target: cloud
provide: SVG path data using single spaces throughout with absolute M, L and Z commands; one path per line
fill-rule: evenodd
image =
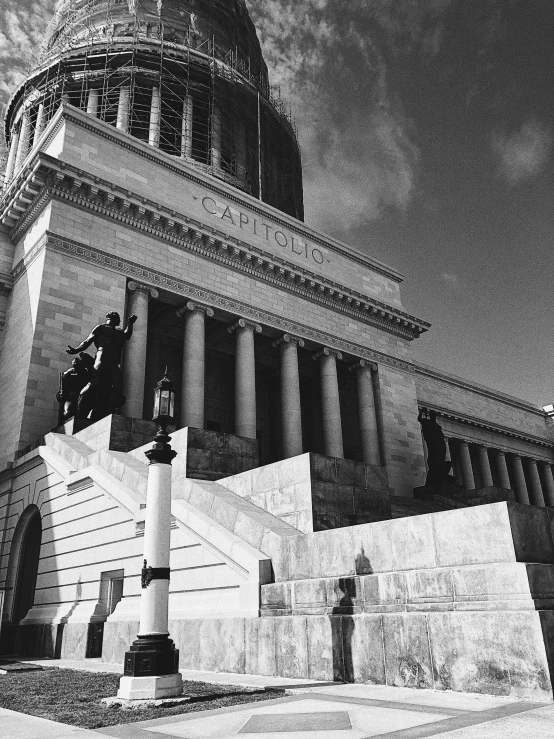
M 460 280 L 458 275 L 453 273 L 442 273 L 441 278 L 446 282 L 452 286 L 452 287 L 457 288 L 459 285 Z
M 441 21 L 452 0 L 305 0 L 295 3 L 285 0 L 267 0 L 262 3 L 249 2 L 251 14 L 258 30 L 273 83 L 280 85 L 292 108 L 297 123 L 303 158 L 306 216 L 307 222 L 324 230 L 346 232 L 379 218 L 387 208 L 406 209 L 416 193 L 421 156 L 416 141 L 417 132 L 390 87 L 388 57 L 416 47 L 424 54 L 436 54 L 442 39 Z
M 45 36 L 46 30 L 55 10 L 56 0 L 42 0 L 38 3 L 31 0 L 2 0 L 0 8 L 0 111 L 4 110 L 10 96 L 25 77 L 31 62 L 36 61 L 37 53 L 40 48 Z M 3 135 L 0 139 L 0 157 L 4 149 Z
M 498 175 L 507 181 L 510 185 L 515 185 L 522 181 L 531 179 L 539 174 L 547 163 L 553 145 L 553 136 L 551 128 L 534 119 L 530 119 L 522 125 L 521 129 L 508 134 L 504 133 L 495 133 L 492 138 L 492 147 L 499 160 Z

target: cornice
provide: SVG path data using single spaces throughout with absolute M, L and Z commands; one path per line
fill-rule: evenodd
M 511 428 L 489 422 L 455 411 L 431 404 L 421 402 L 417 404 L 420 410 L 423 407 L 436 411 L 438 417 L 457 422 L 464 426 L 476 428 L 503 436 L 520 440 L 554 450 L 554 443 L 543 438 L 530 434 L 522 433 Z M 468 441 L 473 441 L 470 436 L 465 436 L 462 434 L 458 435 L 451 438 L 459 438 Z
M 46 232 L 14 269 L 16 278 L 25 271 L 27 263 L 33 260 L 42 248 L 49 248 L 59 252 L 125 275 L 135 280 L 181 295 L 185 298 L 237 315 L 251 321 L 266 325 L 277 330 L 297 336 L 321 346 L 327 346 L 365 360 L 393 367 L 405 372 L 412 373 L 414 369 L 412 364 L 330 334 L 319 331 L 300 323 L 285 319 L 266 310 L 258 309 L 240 301 L 222 296 L 213 291 L 199 287 L 161 271 L 146 268 L 136 263 L 117 257 L 51 232 Z
M 495 390 L 456 376 L 444 373 L 432 367 L 416 363 L 414 363 L 414 368 L 416 374 L 432 378 L 490 399 L 532 414 L 539 416 L 544 419 L 546 415 L 544 411 L 530 403 L 512 396 L 505 395 Z
M 3 193 L 0 199 L 0 223 L 9 230 L 11 239 L 14 243 L 21 232 L 27 228 L 27 224 L 38 215 L 36 206 L 37 200 L 42 199 L 45 203 L 48 199 L 45 187 L 50 170 L 47 164 L 42 161 L 42 155 L 32 158 L 18 174 Z
M 22 196 L 16 191 L 0 212 L 0 217 L 10 222 L 19 214 L 19 220 L 13 224 L 12 240 L 17 240 L 26 231 L 50 198 L 69 203 L 74 207 L 122 224 L 180 249 L 220 263 L 233 270 L 344 314 L 410 341 L 426 331 L 429 324 L 391 306 L 363 295 L 237 239 L 217 231 L 197 221 L 109 183 L 62 162 L 42 154 L 34 176 L 35 181 L 40 176 L 45 183 L 33 202 L 27 195 L 21 206 L 12 206 L 12 202 Z M 22 206 L 27 203 L 27 212 Z

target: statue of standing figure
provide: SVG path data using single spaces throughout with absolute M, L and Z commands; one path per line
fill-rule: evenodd
M 447 449 L 446 442 L 441 426 L 436 421 L 436 412 L 422 407 L 418 416 L 418 420 L 421 425 L 423 437 L 427 448 L 427 463 L 428 471 L 425 484 L 427 486 L 439 486 L 443 485 L 447 482 L 447 478 L 453 464 L 446 460 Z
M 120 367 L 122 352 L 125 343 L 130 340 L 133 332 L 133 326 L 137 319 L 135 315 L 131 316 L 124 330 L 118 328 L 121 321 L 118 312 L 109 312 L 106 316 L 106 322 L 93 328 L 89 336 L 76 347 L 68 346 L 66 352 L 71 355 L 79 354 L 86 351 L 93 343 L 96 348 L 96 353 L 88 382 L 80 392 L 77 404 L 77 416 L 81 419 L 98 420 L 112 413 L 116 413 L 124 404 L 126 400 L 123 394 L 123 379 Z

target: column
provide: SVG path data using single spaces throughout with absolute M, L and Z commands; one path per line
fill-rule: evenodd
M 222 136 L 221 111 L 217 108 L 215 108 L 213 113 L 212 124 L 212 144 L 211 148 L 212 152 L 212 160 L 211 162 L 213 166 L 219 169 L 221 168 L 221 158 Z
M 325 455 L 332 457 L 343 458 L 344 456 L 338 382 L 336 361 L 342 359 L 342 353 L 326 347 L 321 351 L 314 355 L 314 359 L 318 359 L 320 363 L 322 403 L 323 429 Z
M 190 301 L 177 311 L 177 316 L 185 318 L 185 325 L 182 368 L 181 403 L 181 427 L 204 428 L 205 384 L 205 316 L 213 317 L 214 313 L 211 308 Z
M 507 466 L 505 454 L 502 450 L 496 450 L 496 459 L 497 471 L 501 487 L 505 489 L 511 489 L 511 483 Z
M 37 116 L 36 120 L 33 140 L 32 145 L 34 147 L 41 135 L 44 128 L 44 104 L 40 103 L 37 110 Z
M 533 459 L 527 459 L 527 465 L 529 480 L 529 496 L 531 504 L 540 507 L 544 507 L 545 503 L 543 495 L 542 488 L 536 461 Z
M 237 176 L 243 183 L 246 179 L 247 162 L 246 155 L 246 134 L 244 121 L 239 119 L 236 123 L 235 153 L 237 165 Z
M 488 453 L 488 449 L 483 445 L 478 445 L 479 464 L 482 486 L 485 487 L 493 487 L 493 480 Z
M 475 490 L 475 485 L 471 457 L 468 443 L 464 441 L 460 441 L 459 445 L 460 461 L 463 485 L 468 490 Z
M 153 87 L 152 91 L 151 104 L 149 128 L 149 139 L 148 143 L 152 146 L 159 147 L 160 137 L 161 106 L 160 95 L 160 91 L 158 87 Z
M 181 156 L 187 158 L 192 158 L 192 136 L 193 114 L 193 99 L 191 95 L 186 95 L 184 101 L 183 110 L 182 127 Z
M 25 113 L 22 118 L 21 126 L 15 164 L 14 173 L 17 173 L 28 153 L 29 149 L 31 129 L 31 123 L 29 114 Z
M 9 183 L 12 178 L 14 172 L 16 160 L 18 146 L 19 140 L 19 128 L 14 128 L 12 132 L 9 152 L 7 164 L 5 172 L 5 186 Z
M 518 455 L 513 455 L 513 472 L 515 492 L 517 502 L 524 504 L 529 504 L 529 497 L 527 489 L 527 486 L 523 469 L 521 457 Z
M 381 459 L 377 415 L 376 411 L 372 373 L 376 370 L 376 365 L 361 359 L 358 363 L 350 366 L 348 370 L 356 372 L 358 397 L 358 409 L 363 462 L 372 465 L 381 465 Z
M 256 439 L 256 401 L 254 337 L 255 333 L 261 333 L 262 329 L 260 325 L 240 318 L 228 331 L 236 333 L 235 374 L 235 433 L 239 436 Z
M 554 506 L 554 479 L 551 464 L 544 461 L 541 464 L 543 474 L 542 478 L 543 482 L 543 492 L 546 506 Z
M 148 310 L 149 298 L 158 298 L 158 291 L 149 286 L 134 282 L 129 282 L 128 286 L 129 294 L 127 312 L 127 316 L 136 315 L 138 319 L 134 325 L 132 340 L 127 343 L 125 350 L 125 357 L 123 367 L 124 393 L 127 399 L 123 409 L 124 415 L 128 417 L 142 419 L 144 394 L 146 356 L 147 346 Z
M 303 450 L 299 372 L 298 365 L 298 346 L 304 347 L 304 341 L 297 337 L 286 334 L 272 344 L 280 347 L 281 407 L 283 458 L 290 458 L 302 454 Z
M 120 88 L 117 117 L 116 126 L 119 129 L 128 133 L 130 112 L 130 87 L 126 85 Z
M 87 113 L 96 117 L 98 116 L 99 89 L 91 88 L 88 95 Z

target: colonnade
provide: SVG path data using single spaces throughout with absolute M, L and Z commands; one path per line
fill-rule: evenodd
M 19 170 L 25 158 L 42 133 L 46 124 L 44 103 L 40 103 L 31 117 L 31 108 L 22 114 L 20 121 L 12 130 L 10 146 L 4 180 L 7 184 Z M 193 158 L 193 117 L 195 110 L 193 97 L 186 93 L 183 97 L 181 114 L 182 119 L 180 153 L 182 158 Z M 161 95 L 159 86 L 154 86 L 151 93 L 149 119 L 145 122 L 148 128 L 148 144 L 159 149 L 162 121 Z M 131 109 L 131 86 L 122 84 L 119 88 L 115 127 L 127 133 L 130 133 Z M 222 160 L 222 119 L 220 110 L 216 107 L 212 113 L 210 163 L 217 168 L 221 168 Z M 102 90 L 90 87 L 85 100 L 87 113 L 95 117 L 100 116 L 102 103 Z M 244 174 L 246 167 L 246 150 L 244 136 L 244 125 L 241 125 L 236 149 L 237 165 L 238 171 Z M 68 95 L 62 96 L 62 100 L 68 101 Z
M 183 348 L 181 388 L 181 425 L 204 429 L 205 383 L 205 319 L 214 315 L 212 308 L 189 300 L 176 314 L 183 320 Z M 262 325 L 244 318 L 240 318 L 227 329 L 235 338 L 235 435 L 256 439 L 256 392 L 255 347 L 256 336 L 263 332 Z M 302 454 L 302 417 L 298 350 L 306 345 L 301 337 L 285 333 L 272 343 L 280 352 L 280 380 L 282 447 L 285 459 Z M 147 285 L 131 282 L 128 286 L 129 292 L 128 313 L 138 316 L 132 341 L 128 344 L 123 366 L 127 402 L 123 410 L 127 416 L 142 418 L 149 299 L 157 296 L 157 291 Z M 330 347 L 323 347 L 312 355 L 319 365 L 324 447 L 324 453 L 328 456 L 343 458 L 342 424 L 337 367 L 337 360 L 343 359 L 341 353 Z M 356 374 L 361 447 L 363 462 L 375 465 L 381 465 L 377 407 L 373 374 L 377 367 L 363 359 L 349 367 Z
M 539 506 L 554 506 L 554 477 L 551 463 L 544 460 L 537 460 L 523 455 L 485 446 L 486 445 L 450 438 L 449 445 L 452 459 L 457 461 L 462 484 L 467 490 L 476 489 L 476 472 L 483 488 L 496 484 L 503 488 L 514 490 L 517 502 Z M 470 446 L 474 446 L 475 454 L 471 455 Z

